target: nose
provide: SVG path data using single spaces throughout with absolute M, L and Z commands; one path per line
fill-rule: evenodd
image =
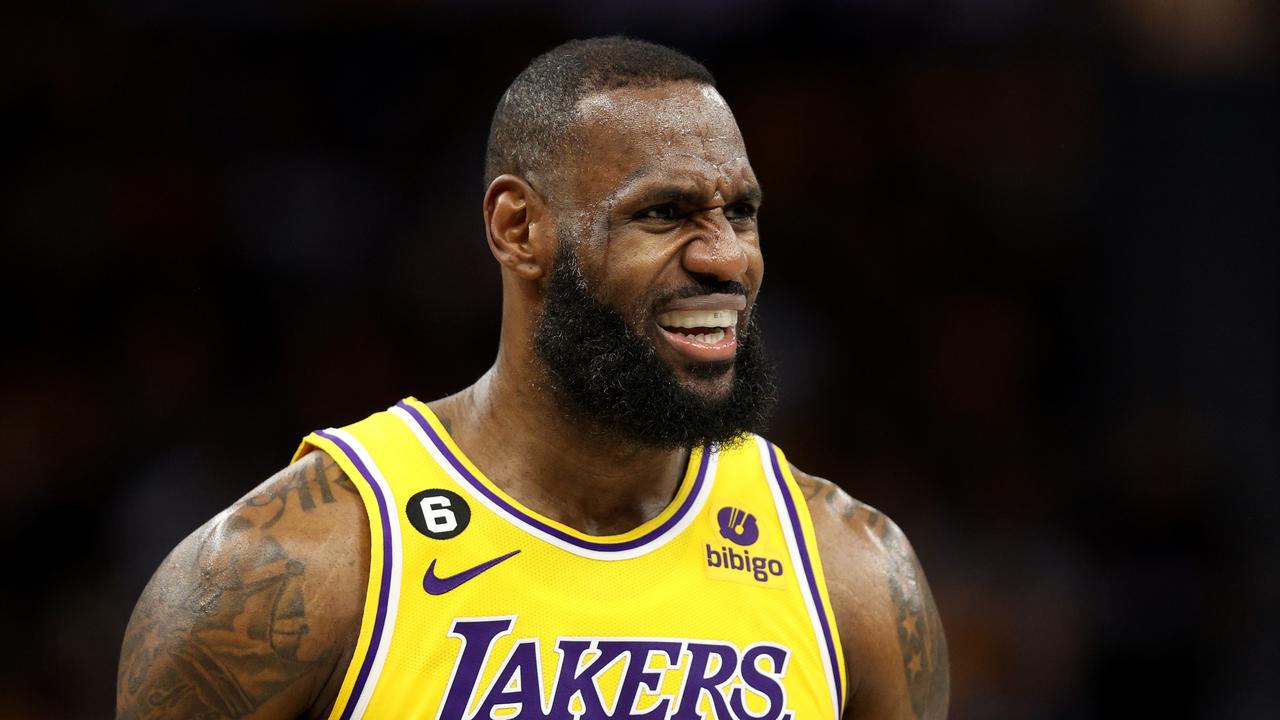
M 742 282 L 749 266 L 748 248 L 724 214 L 723 209 L 718 208 L 704 213 L 695 227 L 694 234 L 686 243 L 683 255 L 683 265 L 690 274 L 713 278 L 720 281 L 735 281 Z

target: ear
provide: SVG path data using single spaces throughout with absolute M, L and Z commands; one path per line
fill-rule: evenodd
M 521 279 L 536 280 L 542 277 L 549 268 L 553 248 L 549 242 L 550 226 L 548 208 L 540 195 L 522 178 L 508 173 L 494 179 L 487 189 L 484 201 L 485 227 L 490 250 L 500 264 Z

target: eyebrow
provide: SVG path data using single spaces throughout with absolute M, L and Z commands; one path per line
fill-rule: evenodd
M 705 195 L 691 186 L 683 184 L 664 184 L 644 191 L 634 198 L 628 198 L 628 203 L 645 206 L 658 204 L 673 203 L 700 206 L 704 204 L 706 199 Z M 745 201 L 759 204 L 762 198 L 762 191 L 756 184 L 750 184 L 742 192 L 736 193 L 726 198 L 726 203 L 735 203 Z M 610 195 L 610 200 L 615 201 L 627 192 L 634 182 L 642 178 L 644 173 L 638 173 L 631 177 Z

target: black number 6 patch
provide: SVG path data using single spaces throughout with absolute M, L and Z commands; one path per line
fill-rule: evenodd
M 469 524 L 471 517 L 470 507 L 457 493 L 443 489 L 427 489 L 414 494 L 407 503 L 405 510 L 410 523 L 422 534 L 433 539 L 448 539 L 459 535 Z

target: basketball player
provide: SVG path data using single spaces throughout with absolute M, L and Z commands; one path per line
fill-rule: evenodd
M 827 482 L 791 467 L 781 451 L 758 435 L 774 396 L 754 311 L 764 269 L 756 218 L 762 195 L 732 114 L 705 68 L 673 50 L 620 37 L 568 43 L 535 60 L 510 86 L 496 110 L 489 139 L 484 216 L 489 247 L 501 270 L 504 313 L 496 363 L 474 386 L 427 404 L 411 398 L 353 425 L 311 433 L 288 466 L 184 540 L 157 571 L 137 605 L 124 641 L 118 684 L 118 716 L 127 718 L 654 719 L 778 720 L 944 718 L 948 701 L 948 661 L 943 631 L 925 578 L 905 537 L 890 520 Z

